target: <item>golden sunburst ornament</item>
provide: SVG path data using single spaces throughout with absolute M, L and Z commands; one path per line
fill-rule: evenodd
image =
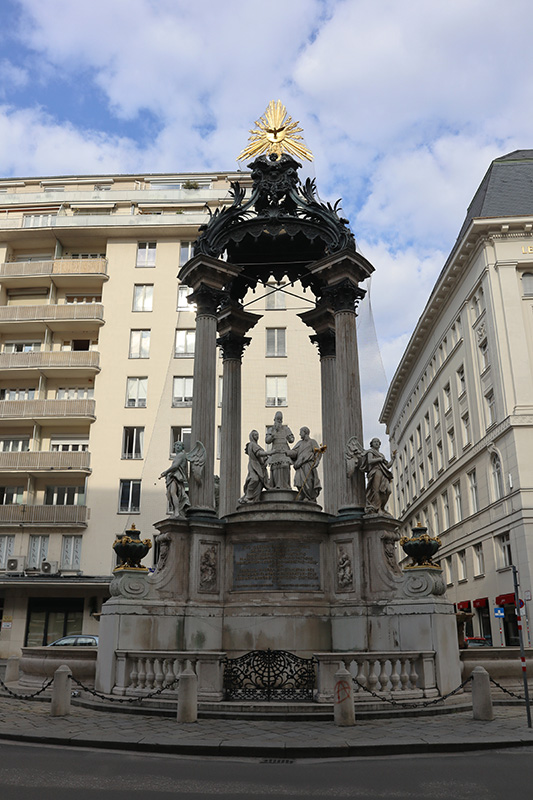
M 287 115 L 286 107 L 279 100 L 270 102 L 264 115 L 255 124 L 258 128 L 250 130 L 249 144 L 240 154 L 236 160 L 250 159 L 263 154 L 269 155 L 273 154 L 279 158 L 283 152 L 312 161 L 313 156 L 310 150 L 302 143 L 303 137 L 298 135 L 302 130 L 297 121 L 293 122 L 291 117 Z

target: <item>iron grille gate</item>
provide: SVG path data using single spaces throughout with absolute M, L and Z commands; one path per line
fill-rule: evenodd
M 299 657 L 289 652 L 268 649 L 249 652 L 239 657 L 226 660 L 224 671 L 225 700 L 312 701 L 315 684 L 315 659 Z

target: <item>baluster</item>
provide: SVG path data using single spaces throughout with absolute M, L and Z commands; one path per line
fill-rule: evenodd
M 389 681 L 386 668 L 387 658 L 377 660 L 379 664 L 380 662 L 381 667 L 379 675 L 379 682 L 381 691 L 386 691 L 388 687 Z
M 400 659 L 401 663 L 401 670 L 400 677 L 401 687 L 401 691 L 407 690 L 409 681 L 409 676 L 407 670 L 407 665 L 408 659 L 404 657 Z
M 360 663 L 357 659 L 353 659 L 350 666 L 355 665 L 354 673 L 353 674 L 354 680 L 353 684 L 355 693 L 362 693 L 362 689 L 359 686 L 366 682 L 366 678 L 364 675 L 362 667 L 362 662 Z
M 139 658 L 138 675 L 138 689 L 145 689 L 146 677 L 145 658 Z
M 379 661 L 372 659 L 369 663 L 368 688 L 372 691 L 376 692 L 378 688 L 378 677 L 376 673 Z
M 393 692 L 397 692 L 400 681 L 399 669 L 400 667 L 400 659 L 391 659 L 391 676 L 390 674 L 391 690 Z
M 150 690 L 154 689 L 154 681 L 155 677 L 154 666 L 154 662 L 152 658 L 146 658 L 146 688 Z
M 360 664 L 358 680 L 362 687 L 367 688 L 368 684 L 368 680 L 369 666 L 368 660 L 362 659 Z
M 161 689 L 163 685 L 164 676 L 162 668 L 162 660 L 158 658 L 154 658 L 154 673 L 155 677 L 154 681 L 154 685 L 156 689 Z
M 137 659 L 133 659 L 132 665 L 130 673 L 130 682 L 128 688 L 133 689 L 137 688 L 138 682 L 138 674 L 137 665 L 138 667 Z
M 409 679 L 411 688 L 416 688 L 418 680 L 418 674 L 416 670 L 416 662 L 415 658 L 410 659 L 411 671 L 410 669 Z
M 163 665 L 162 670 L 163 668 L 164 678 L 163 684 L 166 688 L 174 681 L 174 676 L 172 666 L 172 661 L 169 659 L 163 659 Z

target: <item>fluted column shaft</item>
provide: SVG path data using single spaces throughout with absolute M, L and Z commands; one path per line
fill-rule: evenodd
M 327 450 L 321 462 L 323 471 L 323 491 L 321 502 L 326 513 L 336 514 L 340 504 L 339 489 L 343 466 L 343 455 L 339 447 L 337 431 L 336 374 L 335 331 L 328 329 L 310 337 L 311 341 L 317 344 L 320 356 L 321 374 L 321 405 L 322 427 L 322 442 L 327 445 Z
M 235 511 L 238 499 L 241 493 L 241 449 L 242 389 L 241 366 L 242 354 L 245 346 L 250 342 L 249 338 L 228 333 L 217 341 L 223 352 L 223 385 L 221 431 L 220 496 L 219 515 L 224 516 Z

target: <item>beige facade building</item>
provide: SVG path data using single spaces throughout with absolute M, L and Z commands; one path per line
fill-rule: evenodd
M 495 646 L 518 644 L 511 564 L 517 565 L 527 620 L 526 644 L 531 643 L 533 558 L 533 198 L 533 151 L 518 151 L 494 160 L 474 197 L 456 243 L 440 275 L 389 388 L 381 419 L 386 423 L 391 439 L 391 451 L 395 451 L 393 512 L 402 522 L 405 535 L 417 522 L 428 527 L 430 534 L 441 537 L 440 559 L 446 575 L 449 596 L 460 610 L 474 614 L 467 631 L 472 635 L 489 637 Z
M 176 439 L 190 444 L 195 315 L 187 301 L 188 287 L 177 285 L 178 268 L 189 259 L 199 226 L 207 221 L 208 211 L 230 203 L 230 180 L 250 184 L 249 173 L 217 173 L 192 175 L 131 175 L 40 178 L 0 180 L 0 658 L 18 654 L 22 646 L 46 644 L 70 632 L 97 633 L 99 614 L 116 560 L 111 547 L 116 535 L 135 524 L 145 538 L 152 538 L 152 524 L 166 515 L 165 482 L 159 480 Z M 247 299 L 247 310 L 262 315 L 243 358 L 242 445 L 255 427 L 261 441 L 278 408 L 297 437 L 300 426 L 308 425 L 312 437 L 321 441 L 319 360 L 316 348 L 309 342 L 310 331 L 296 315 L 311 307 L 299 286 L 260 286 Z M 220 358 L 217 408 L 213 409 L 219 426 L 223 362 Z M 235 464 L 242 481 L 244 464 Z

